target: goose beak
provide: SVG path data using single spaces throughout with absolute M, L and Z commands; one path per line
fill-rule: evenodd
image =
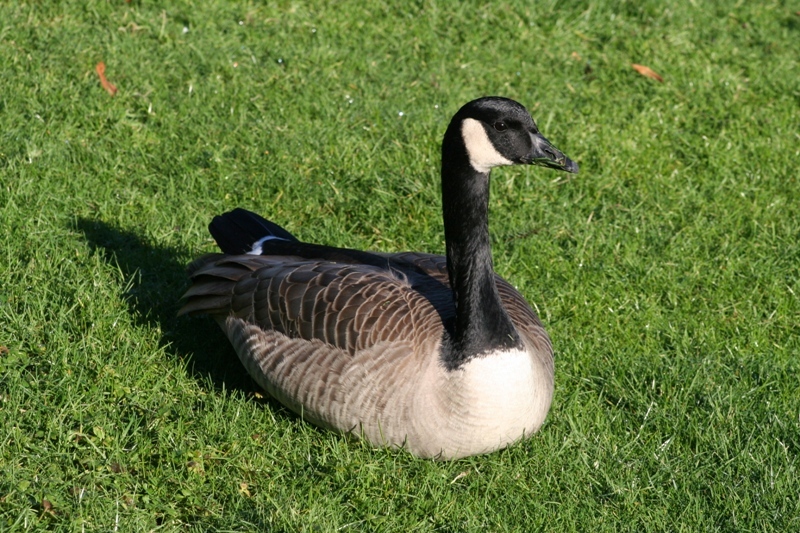
M 531 133 L 532 147 L 531 152 L 523 158 L 521 162 L 561 170 L 572 173 L 577 173 L 579 169 L 578 164 L 571 160 L 562 152 L 553 146 L 544 136 L 538 133 Z

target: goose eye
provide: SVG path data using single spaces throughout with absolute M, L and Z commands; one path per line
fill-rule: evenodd
M 493 126 L 496 130 L 501 132 L 507 130 L 508 126 L 505 122 L 499 121 L 500 122 L 495 122 Z

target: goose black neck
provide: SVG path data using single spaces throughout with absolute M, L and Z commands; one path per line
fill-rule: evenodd
M 442 195 L 447 264 L 456 310 L 456 317 L 449 344 L 445 346 L 442 356 L 446 367 L 456 369 L 472 358 L 496 350 L 509 349 L 521 346 L 521 340 L 501 302 L 495 281 L 488 225 L 489 189 L 490 180 L 489 173 L 478 172 L 471 164 L 459 129 L 452 123 L 445 136 L 442 151 Z

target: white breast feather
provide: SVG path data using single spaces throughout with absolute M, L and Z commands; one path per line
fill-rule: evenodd
M 546 417 L 552 393 L 552 381 L 526 350 L 509 350 L 474 358 L 465 364 L 463 368 L 441 375 L 438 385 L 442 400 L 439 406 L 448 412 L 420 414 L 426 426 L 426 430 L 438 436 L 435 442 L 428 442 L 424 455 L 432 456 L 441 453 L 441 458 L 454 458 L 497 450 L 537 431 Z

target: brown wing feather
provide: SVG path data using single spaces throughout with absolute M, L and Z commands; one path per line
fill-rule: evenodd
M 378 254 L 389 259 L 388 268 L 312 261 L 294 257 L 245 255 L 235 256 L 213 254 L 200 258 L 188 267 L 194 283 L 184 296 L 186 301 L 179 314 L 234 315 L 267 330 L 274 330 L 296 339 L 316 339 L 350 353 L 393 338 L 408 338 L 431 333 L 428 328 L 414 323 L 429 315 L 440 326 L 453 317 L 454 312 L 445 256 L 405 251 L 395 254 Z M 552 351 L 549 339 L 538 317 L 517 290 L 500 277 L 495 276 L 500 297 L 519 332 L 538 349 Z
M 500 297 L 508 314 L 520 335 L 539 352 L 552 354 L 552 347 L 551 342 L 539 318 L 528 303 L 517 290 L 506 281 L 498 276 L 495 276 Z
M 367 265 L 340 264 L 271 256 L 208 256 L 191 265 L 193 285 L 184 296 L 185 303 L 179 314 L 207 313 L 221 317 L 232 315 L 266 330 L 277 331 L 291 338 L 318 340 L 351 354 L 381 342 L 399 338 L 411 340 L 422 335 L 442 335 L 434 330 L 454 314 L 451 294 L 436 257 L 422 254 L 400 254 L 388 270 Z M 425 317 L 431 317 L 431 323 L 420 327 Z M 430 270 L 421 265 L 433 264 Z M 411 264 L 417 266 L 406 273 Z

